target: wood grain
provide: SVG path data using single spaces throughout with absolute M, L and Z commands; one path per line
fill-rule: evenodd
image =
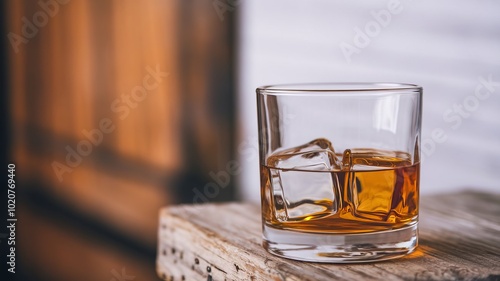
M 176 206 L 162 209 L 160 219 L 157 271 L 160 277 L 165 280 L 314 280 L 500 280 L 500 195 L 466 192 L 457 194 L 426 197 L 421 198 L 421 205 L 419 229 L 420 237 L 418 250 L 406 257 L 395 260 L 366 264 L 349 264 L 345 265 L 299 262 L 276 257 L 266 252 L 261 245 L 261 231 L 260 210 L 258 206 L 238 203 Z

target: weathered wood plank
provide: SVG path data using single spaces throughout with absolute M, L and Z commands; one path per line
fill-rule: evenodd
M 234 203 L 225 204 L 187 205 L 164 208 L 160 214 L 160 223 L 157 268 L 158 274 L 165 280 L 284 280 L 288 281 L 303 280 L 470 280 L 500 280 L 500 195 L 467 192 L 458 194 L 423 197 L 421 201 L 419 249 L 408 256 L 396 260 L 366 264 L 331 264 L 300 262 L 276 257 L 266 252 L 261 245 L 262 236 L 261 231 L 260 208 L 254 205 Z

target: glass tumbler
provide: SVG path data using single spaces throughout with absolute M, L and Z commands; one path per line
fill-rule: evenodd
M 296 260 L 339 263 L 376 261 L 396 258 L 412 252 L 418 245 L 418 226 L 421 113 L 422 105 L 422 88 L 412 84 L 386 83 L 334 83 L 330 84 L 314 84 L 266 86 L 257 89 L 263 246 L 272 254 Z

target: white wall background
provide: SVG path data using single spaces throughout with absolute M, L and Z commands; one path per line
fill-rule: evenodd
M 242 188 L 240 196 L 243 200 L 259 201 L 259 182 L 255 88 L 262 85 L 284 83 L 362 81 L 403 82 L 419 84 L 424 87 L 423 132 L 423 154 L 425 159 L 422 165 L 421 182 L 421 194 L 452 192 L 467 189 L 473 189 L 500 193 L 500 1 L 489 0 L 475 1 L 413 1 L 409 0 L 391 1 L 341 1 L 319 0 L 312 1 L 290 0 L 242 0 L 236 8 L 240 16 L 239 31 L 239 156 L 243 171 L 239 178 L 239 183 Z M 391 20 L 386 19 L 383 26 L 377 23 L 373 14 L 388 9 L 388 5 L 396 5 L 398 9 L 392 9 Z M 369 42 L 355 42 L 356 27 L 363 31 L 371 27 Z M 441 129 L 446 141 L 439 143 L 432 141 L 432 131 Z M 347 58 L 341 48 L 342 44 L 357 47 L 357 52 Z M 490 78 L 497 83 L 489 88 L 482 86 L 479 77 Z M 481 99 L 474 96 L 477 87 L 482 87 L 479 92 Z M 461 114 L 456 106 L 463 106 Z

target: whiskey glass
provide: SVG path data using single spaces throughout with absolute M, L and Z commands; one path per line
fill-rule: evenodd
M 340 263 L 377 261 L 401 257 L 415 250 L 418 244 L 418 224 L 422 87 L 413 84 L 391 83 L 332 83 L 328 84 L 299 84 L 264 86 L 257 89 L 262 223 L 264 248 L 272 254 L 291 259 L 306 261 Z

